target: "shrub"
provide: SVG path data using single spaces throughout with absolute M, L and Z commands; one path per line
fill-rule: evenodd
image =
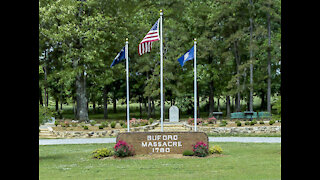
M 106 121 L 104 122 L 103 122 L 100 124 L 104 127 L 108 127 L 108 122 Z
M 48 121 L 49 117 L 53 116 L 53 113 L 48 107 L 42 106 L 39 104 L 39 127 L 42 124 L 46 123 Z
M 131 146 L 130 146 L 124 141 L 119 140 L 117 144 L 114 147 L 114 155 L 117 157 L 122 157 L 133 156 L 134 154 L 134 150 L 131 144 Z
M 83 126 L 84 130 L 88 130 L 88 126 Z
M 125 122 L 122 120 L 119 121 L 120 126 L 124 126 L 123 125 Z
M 200 157 L 204 157 L 208 155 L 208 145 L 202 142 L 197 142 L 194 146 L 193 144 L 193 149 L 194 155 Z
M 270 120 L 269 123 L 269 125 L 273 125 L 275 122 L 275 120 Z
M 115 120 L 114 122 L 113 120 L 110 125 L 112 127 L 110 128 L 115 128 L 116 124 Z
M 264 124 L 264 121 L 261 121 L 258 123 L 263 124 Z
M 93 121 L 90 121 L 90 125 L 93 126 L 97 123 L 95 120 L 91 120 Z
M 220 146 L 216 145 L 214 146 L 209 148 L 209 153 L 211 154 L 215 153 L 220 154 L 222 153 L 222 148 Z
M 92 152 L 93 155 L 91 156 L 94 158 L 100 159 L 104 157 L 108 157 L 113 155 L 114 153 L 113 151 L 107 148 L 100 148 L 102 149 L 98 149 Z
M 59 125 L 59 122 L 56 120 L 54 124 L 55 126 Z
M 140 119 L 139 119 L 138 123 L 139 121 L 139 125 L 143 126 L 148 125 L 149 120 L 148 122 L 148 120 Z
M 256 122 L 252 121 L 250 123 L 251 126 L 255 125 L 255 123 Z
M 126 123 L 122 125 L 122 128 L 127 128 L 127 123 Z
M 236 126 L 241 126 L 242 125 L 240 121 L 239 120 L 236 124 L 238 125 Z
M 222 120 L 219 126 L 222 127 L 226 126 L 228 124 L 226 120 Z
M 151 118 L 149 120 L 150 125 L 151 124 L 155 121 Z
M 189 118 L 188 121 L 189 126 L 190 125 L 194 125 L 194 118 Z M 197 118 L 197 125 L 202 125 L 203 121 L 203 119 L 201 118 Z
M 195 153 L 191 150 L 186 150 L 183 152 L 183 156 L 193 156 L 194 154 Z
M 105 127 L 101 125 L 100 124 L 99 129 L 103 129 Z
M 210 124 L 214 124 L 214 123 L 216 120 L 216 118 L 212 116 L 210 119 L 209 117 L 207 123 Z
M 245 125 L 249 125 L 250 124 L 247 120 L 245 123 Z

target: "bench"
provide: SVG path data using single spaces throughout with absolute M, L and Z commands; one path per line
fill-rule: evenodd
M 257 112 L 245 111 L 243 112 L 239 112 L 231 113 L 231 119 L 248 119 L 253 120 L 251 119 L 256 118 L 258 117 Z
M 258 119 L 267 118 L 267 119 L 271 118 L 271 114 L 268 112 L 257 112 L 246 111 L 242 112 L 239 112 L 231 113 L 231 119 L 249 119 L 251 120 L 256 118 Z
M 257 118 L 257 112 L 251 111 L 244 111 L 244 114 L 246 119 L 250 119 L 251 122 L 253 118 Z
M 215 118 L 217 115 L 217 119 L 221 119 L 223 114 L 222 112 L 212 112 L 212 114 Z
M 236 113 L 231 113 L 231 119 L 241 119 L 245 118 L 245 117 L 243 112 L 234 112 Z
M 268 112 L 258 112 L 258 118 L 260 119 L 261 118 L 265 118 L 270 119 L 271 118 L 271 114 Z

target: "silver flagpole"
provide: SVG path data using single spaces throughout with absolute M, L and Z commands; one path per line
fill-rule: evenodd
M 194 130 L 197 131 L 197 80 L 196 75 L 197 77 L 196 64 L 196 37 L 194 40 Z
M 129 123 L 129 69 L 128 54 L 128 38 L 126 38 L 125 52 L 126 64 L 126 78 L 127 94 L 127 131 L 130 132 Z
M 164 106 L 163 101 L 163 43 L 162 39 L 163 41 L 162 34 L 162 16 L 163 14 L 161 9 L 160 12 L 160 84 L 161 88 L 160 86 L 161 100 L 161 132 L 163 132 L 163 104 Z

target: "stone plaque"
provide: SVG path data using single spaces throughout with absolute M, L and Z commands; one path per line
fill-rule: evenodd
M 118 140 L 124 141 L 133 146 L 136 154 L 182 154 L 186 150 L 192 150 L 193 146 L 191 146 L 195 144 L 200 141 L 201 141 L 207 144 L 209 142 L 207 134 L 203 132 L 126 132 L 124 133 L 119 133 L 117 137 L 116 142 L 120 141 Z
M 169 110 L 169 121 L 172 122 L 179 122 L 179 110 L 177 106 L 171 106 Z

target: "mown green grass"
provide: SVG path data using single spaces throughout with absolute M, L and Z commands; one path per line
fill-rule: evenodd
M 234 180 L 249 179 L 281 179 L 281 143 L 235 143 L 231 142 L 225 143 L 220 142 L 214 144 L 221 146 L 223 150 L 223 156 L 210 158 L 170 159 L 155 159 L 145 160 L 121 159 L 110 159 L 100 160 L 91 158 L 91 152 L 99 148 L 105 147 L 112 148 L 115 144 L 93 144 L 71 145 L 43 145 L 39 146 L 39 179 L 124 179 L 185 179 L 220 179 L 225 180 L 230 179 Z

